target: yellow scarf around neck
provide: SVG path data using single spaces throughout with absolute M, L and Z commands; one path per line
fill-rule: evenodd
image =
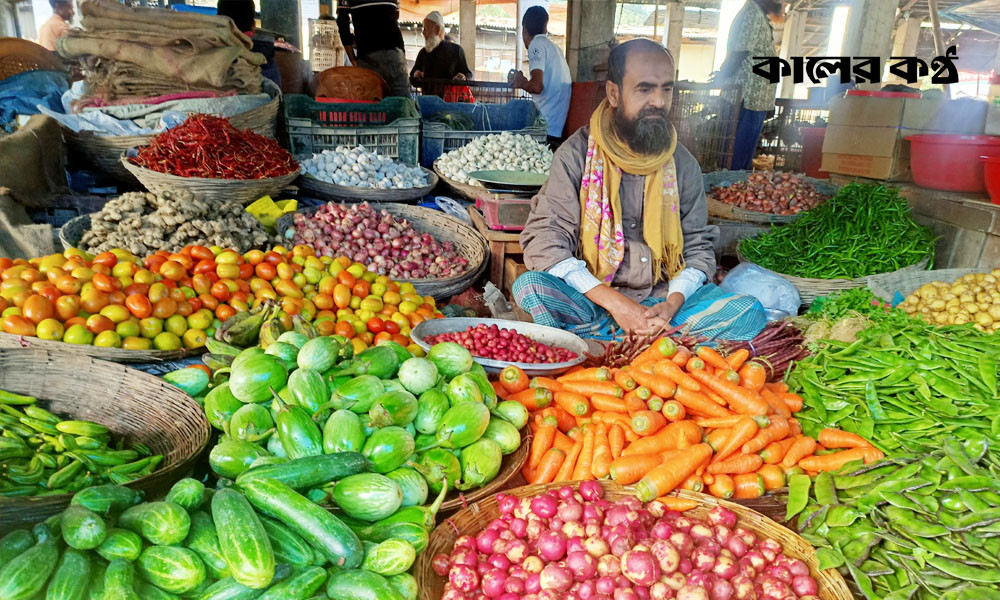
M 673 155 L 676 145 L 676 134 L 671 126 L 671 146 L 662 154 L 649 156 L 637 154 L 615 134 L 613 126 L 613 108 L 605 99 L 591 117 L 589 138 L 580 194 L 582 216 L 580 242 L 583 258 L 591 272 L 604 283 L 610 285 L 624 257 L 625 248 L 620 193 L 622 171 L 634 175 L 645 176 L 643 203 L 643 239 L 652 251 L 654 281 L 661 281 L 664 270 L 671 279 L 684 268 L 683 243 L 675 165 Z

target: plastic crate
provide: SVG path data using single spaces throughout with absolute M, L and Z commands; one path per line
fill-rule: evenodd
M 420 115 L 414 102 L 406 98 L 388 98 L 378 103 L 340 103 L 318 102 L 305 95 L 285 95 L 284 111 L 291 153 L 296 157 L 307 157 L 327 149 L 333 149 L 339 146 L 355 146 L 360 145 L 381 155 L 402 161 L 410 165 L 416 165 L 419 157 Z
M 547 127 L 543 118 L 531 100 L 513 100 L 504 104 L 484 104 L 448 103 L 435 96 L 421 96 L 416 99 L 423 119 L 423 132 L 421 144 L 421 165 L 431 169 L 435 160 L 445 153 L 464 146 L 475 138 L 504 131 L 527 135 L 542 143 L 546 141 Z M 426 120 L 441 112 L 452 112 L 466 114 L 473 120 L 473 129 L 469 131 L 455 131 L 444 124 Z

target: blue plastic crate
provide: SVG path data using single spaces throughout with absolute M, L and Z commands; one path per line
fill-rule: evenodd
M 505 131 L 528 135 L 540 142 L 545 142 L 547 129 L 544 119 L 533 102 L 529 100 L 513 100 L 503 104 L 485 104 L 449 103 L 436 96 L 418 96 L 417 103 L 422 119 L 423 128 L 421 146 L 421 166 L 432 168 L 434 161 L 443 154 L 463 146 L 478 137 Z M 456 131 L 441 123 L 427 120 L 440 112 L 452 112 L 465 114 L 472 119 L 474 128 L 470 131 Z

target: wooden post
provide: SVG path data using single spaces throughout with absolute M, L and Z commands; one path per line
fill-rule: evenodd
M 476 55 L 476 0 L 461 0 L 459 8 L 459 30 L 460 44 L 465 53 L 467 62 L 470 68 L 473 72 L 473 79 L 477 78 L 475 74 L 477 64 Z
M 889 0 L 853 0 L 851 3 L 843 55 L 853 57 L 878 57 L 884 69 L 892 50 L 892 35 L 896 19 L 897 3 Z M 880 82 L 875 84 L 861 84 L 860 88 L 870 90 L 878 90 L 881 86 Z
M 300 1 L 296 0 L 268 0 L 261 3 L 261 28 L 283 35 L 288 42 L 297 47 L 302 48 Z
M 568 0 L 567 33 L 567 59 L 574 82 L 594 81 L 596 77 L 594 68 L 607 60 L 609 45 L 614 39 L 615 7 L 615 0 Z
M 664 44 L 674 59 L 675 67 L 675 71 L 679 69 L 680 57 L 681 49 L 683 42 L 684 8 L 684 2 L 682 1 L 672 1 L 667 4 L 667 20 L 665 21 L 664 38 Z
M 928 1 L 933 28 L 936 56 L 943 56 L 945 52 L 943 37 L 941 30 L 939 13 L 937 0 L 928 0 Z M 951 98 L 950 85 L 944 84 L 944 90 L 947 97 Z
M 655 3 L 653 15 L 653 34 L 652 36 L 654 39 L 658 37 L 659 9 L 660 9 L 660 0 L 655 0 Z M 665 29 L 666 27 L 666 21 L 665 23 Z
M 804 39 L 807 13 L 801 10 L 792 10 L 786 15 L 780 48 L 779 56 L 783 59 L 788 60 L 792 57 L 802 55 L 802 43 Z M 778 96 L 784 98 L 794 98 L 794 80 L 790 77 L 784 77 L 781 82 Z

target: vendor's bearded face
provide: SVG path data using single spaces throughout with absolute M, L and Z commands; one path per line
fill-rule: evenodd
M 667 118 L 672 102 L 674 82 L 674 65 L 672 59 L 665 52 L 637 50 L 627 56 L 624 76 L 621 86 L 609 81 L 607 89 L 609 102 L 614 108 L 614 128 L 617 135 L 636 153 L 647 155 L 658 154 L 667 150 L 671 143 L 671 126 Z
M 443 33 L 440 26 L 436 22 L 428 20 L 423 20 L 423 35 L 425 39 L 425 48 L 428 52 L 432 52 L 440 44 L 443 39 Z

